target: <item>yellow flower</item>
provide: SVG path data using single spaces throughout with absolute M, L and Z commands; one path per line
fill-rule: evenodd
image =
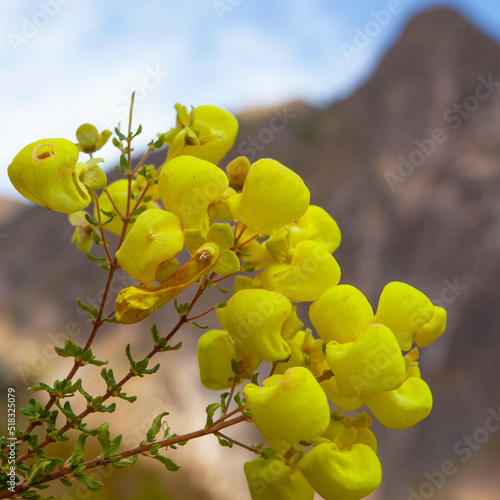
M 422 293 L 408 284 L 397 282 L 390 282 L 384 289 L 381 294 L 375 318 L 375 322 L 384 324 L 391 329 L 397 339 L 402 350 L 406 351 L 410 350 L 414 340 L 414 335 L 417 329 L 431 320 L 434 314 L 434 307 L 430 300 Z
M 43 139 L 30 144 L 19 152 L 8 167 L 8 173 L 10 180 L 19 193 L 31 201 L 54 211 L 69 214 L 85 209 L 92 202 L 91 190 L 103 188 L 106 184 L 106 176 L 97 165 L 100 160 L 91 160 L 85 164 L 78 162 L 79 152 L 76 146 L 71 142 L 65 139 Z
M 86 217 L 87 213 L 84 211 L 80 211 L 68 215 L 68 219 L 71 225 L 75 227 L 75 231 L 71 240 L 81 252 L 88 254 L 92 247 L 94 241 L 92 237 L 92 234 L 94 230 L 94 226 L 87 221 Z
M 177 127 L 169 131 L 166 135 L 166 142 L 169 146 L 168 158 L 177 157 L 181 155 L 187 155 L 218 164 L 233 145 L 238 131 L 238 122 L 232 114 L 219 107 L 206 105 L 195 108 L 190 114 L 182 105 L 176 104 L 177 114 Z
M 385 392 L 367 392 L 360 395 L 363 402 L 370 410 L 380 423 L 391 429 L 406 429 L 413 426 L 428 416 L 432 408 L 433 401 L 431 392 L 427 384 L 421 379 L 417 377 L 410 377 L 396 390 Z
M 172 259 L 183 250 L 184 237 L 180 227 L 180 221 L 176 216 L 166 211 L 158 209 L 150 209 L 140 214 L 116 255 L 119 263 L 127 274 L 146 286 L 152 285 L 156 278 L 159 267 Z
M 276 444 L 280 447 L 289 448 L 297 444 L 301 440 L 308 441 L 320 436 L 325 432 L 328 427 L 330 419 L 330 413 L 327 398 L 317 381 L 310 371 L 302 367 L 295 367 L 287 370 L 284 375 L 274 375 L 265 380 L 262 388 L 253 384 L 248 384 L 244 390 L 248 407 L 256 426 L 271 445 Z
M 374 322 L 374 316 L 372 307 L 364 295 L 354 287 L 350 285 L 339 285 L 328 290 L 316 301 L 310 307 L 309 312 L 309 316 L 314 327 L 319 335 L 325 343 L 332 341 L 342 343 L 354 341 L 368 325 Z
M 339 391 L 336 378 L 333 376 L 328 379 L 321 382 L 321 386 L 330 400 L 334 403 L 337 408 L 348 411 L 354 411 L 360 408 L 364 404 L 358 396 L 346 396 Z
M 269 361 L 276 361 L 286 359 L 290 354 L 290 348 L 282 335 L 283 326 L 292 313 L 292 304 L 285 296 L 271 291 L 259 289 L 248 289 L 238 291 L 229 300 L 224 310 L 224 327 L 228 330 L 231 337 L 238 347 L 249 356 Z
M 323 208 L 311 204 L 302 218 L 297 223 L 298 225 L 303 224 L 307 230 L 307 239 L 321 243 L 329 253 L 334 253 L 340 245 L 341 239 L 341 235 L 340 230 L 336 222 Z
M 364 444 L 368 446 L 376 453 L 378 446 L 376 438 L 372 431 L 368 428 L 374 423 L 366 411 L 351 418 L 345 415 L 342 416 L 336 413 L 332 414 L 332 418 L 329 427 L 322 437 L 335 442 L 339 448 L 347 447 L 353 444 Z
M 244 469 L 248 484 L 252 500 L 313 500 L 314 496 L 314 491 L 311 485 L 306 481 L 297 467 L 291 467 L 280 460 L 272 459 L 256 458 L 258 459 L 244 463 Z
M 369 446 L 362 444 L 355 444 L 343 449 L 339 448 L 336 443 L 322 443 L 315 447 L 304 456 L 299 463 L 299 467 L 304 477 L 325 500 L 360 500 L 376 490 L 380 484 L 382 475 L 380 462 L 375 452 Z
M 406 373 L 406 365 L 397 341 L 391 331 L 382 324 L 372 324 L 367 327 L 358 337 L 355 341 L 342 344 L 337 343 L 333 341 L 328 344 L 326 350 L 327 361 L 336 378 L 338 389 L 346 396 L 354 396 L 366 391 L 387 391 L 399 388 L 405 379 Z
M 233 372 L 232 360 L 236 360 L 239 365 L 240 372 L 238 376 L 240 379 L 252 377 L 253 373 L 260 363 L 260 360 L 247 357 L 240 351 L 227 332 L 223 330 L 213 330 L 203 334 L 199 339 L 197 351 L 198 361 L 201 381 L 205 387 L 215 390 L 223 390 L 231 387 L 233 383 L 232 379 L 237 375 Z
M 241 222 L 257 232 L 264 234 L 269 234 L 274 230 L 287 224 L 291 224 L 298 219 L 306 212 L 310 199 L 310 194 L 302 179 L 298 175 L 275 160 L 267 159 L 260 159 L 252 165 L 247 176 L 241 193 L 234 196 L 229 202 L 234 216 Z
M 228 180 L 225 174 L 219 167 L 205 160 L 186 155 L 178 157 L 168 161 L 163 165 L 159 181 L 159 188 L 160 196 L 166 210 L 176 215 L 180 220 L 183 229 L 197 229 L 207 232 L 210 223 L 208 211 L 210 205 L 221 197 L 228 187 Z
M 334 257 L 319 243 L 314 241 L 302 241 L 297 246 L 289 263 L 269 263 L 262 274 L 262 283 L 264 288 L 285 294 L 291 301 L 297 302 L 313 301 L 318 299 L 328 290 L 338 284 L 341 274 L 340 268 Z

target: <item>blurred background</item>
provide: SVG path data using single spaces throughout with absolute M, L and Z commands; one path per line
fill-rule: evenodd
M 500 344 L 500 12 L 496 1 L 369 0 L 348 2 L 279 0 L 98 1 L 60 0 L 21 1 L 0 0 L 0 164 L 0 383 L 3 395 L 10 385 L 18 390 L 18 408 L 31 396 L 26 387 L 65 376 L 70 367 L 54 361 L 53 347 L 67 338 L 84 345 L 90 324 L 76 307 L 75 296 L 91 304 L 99 300 L 106 275 L 69 243 L 73 231 L 65 217 L 25 203 L 10 185 L 5 169 L 21 147 L 42 137 L 73 137 L 79 124 L 90 121 L 101 129 L 125 121 L 131 91 L 136 90 L 135 123 L 145 127 L 136 146 L 137 154 L 156 133 L 168 130 L 175 119 L 173 104 L 212 104 L 228 108 L 240 118 L 241 128 L 231 156 L 273 157 L 300 174 L 312 192 L 312 202 L 326 208 L 338 222 L 344 238 L 336 257 L 342 267 L 342 282 L 359 287 L 375 306 L 384 284 L 394 280 L 408 282 L 448 309 L 449 325 L 445 335 L 421 353 L 421 369 L 436 398 L 430 417 L 409 431 L 389 431 L 375 425 L 385 478 L 374 499 L 499 500 L 500 430 L 499 366 Z M 175 456 L 182 469 L 174 474 L 144 457 L 134 469 L 94 472 L 106 485 L 94 499 L 188 499 L 249 500 L 241 463 L 253 457 L 244 450 L 222 448 L 210 437 L 190 443 Z M 185 343 L 181 352 L 165 353 L 159 374 L 129 383 L 127 393 L 140 395 L 136 405 L 118 401 L 118 418 L 111 416 L 113 433 L 123 433 L 126 448 L 139 444 L 157 413 L 169 410 L 168 425 L 179 434 L 203 427 L 204 406 L 219 399 L 199 383 L 195 351 L 200 330 L 185 328 L 178 338 Z M 147 324 L 136 327 L 102 329 L 94 350 L 100 359 L 108 359 L 116 374 L 128 371 L 122 346 L 131 343 L 136 358 L 148 350 L 151 342 Z M 98 393 L 104 386 L 96 368 L 86 367 L 80 373 Z M 165 332 L 174 321 L 172 305 L 152 316 Z M 57 499 L 84 499 L 89 493 L 77 488 L 56 493 Z M 117 162 L 115 151 L 111 144 L 102 151 L 110 171 Z M 234 430 L 233 436 L 257 445 L 258 435 Z M 226 299 L 215 292 L 198 309 Z M 113 294 L 131 281 L 120 274 Z M 162 150 L 153 159 L 160 164 L 166 155 Z M 454 473 L 442 472 L 451 461 Z

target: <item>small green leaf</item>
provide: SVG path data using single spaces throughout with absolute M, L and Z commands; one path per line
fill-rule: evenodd
M 155 455 L 150 458 L 154 458 L 156 460 L 160 461 L 167 469 L 168 470 L 173 472 L 178 471 L 181 467 L 176 464 L 170 459 L 164 456 L 160 455 Z
M 88 222 L 92 225 L 98 227 L 98 222 L 93 219 L 88 213 L 85 213 L 85 217 Z
M 233 447 L 233 443 L 232 442 L 219 437 L 218 438 L 219 444 L 224 447 L 228 447 L 231 448 Z
M 89 491 L 93 491 L 94 492 L 98 491 L 102 488 L 103 484 L 100 482 L 89 476 L 86 476 L 82 474 L 75 475 L 74 473 L 73 477 L 77 480 L 85 485 Z
M 206 428 L 212 427 L 214 423 L 213 418 L 214 414 L 217 409 L 221 407 L 221 403 L 212 403 L 214 404 L 210 404 L 206 407 L 207 419 L 205 427 Z
M 161 428 L 162 422 L 163 417 L 169 415 L 169 412 L 163 412 L 154 419 L 151 427 L 147 433 L 146 438 L 146 442 L 150 443 L 155 441 L 155 437 L 159 432 Z

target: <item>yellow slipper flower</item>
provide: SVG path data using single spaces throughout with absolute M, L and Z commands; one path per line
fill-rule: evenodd
M 364 295 L 354 287 L 350 285 L 339 285 L 328 290 L 316 301 L 311 304 L 309 311 L 309 316 L 314 327 L 319 335 L 325 343 L 332 341 L 340 343 L 351 342 L 355 340 L 367 326 L 374 322 L 374 315 L 372 307 Z
M 330 419 L 330 411 L 326 396 L 312 373 L 304 367 L 295 367 L 287 370 L 284 375 L 274 375 L 265 380 L 262 387 L 249 383 L 244 390 L 247 404 L 255 424 L 261 433 L 271 443 L 282 442 L 289 443 L 288 448 L 299 443 L 300 440 L 309 441 L 322 435 L 328 427 Z
M 447 317 L 447 313 L 445 309 L 439 306 L 434 306 L 434 313 L 432 319 L 427 323 L 423 325 L 415 331 L 415 335 L 414 336 L 416 344 L 421 348 L 426 347 L 443 334 L 446 328 Z
M 313 500 L 314 496 L 314 491 L 311 485 L 306 481 L 297 467 L 292 468 L 281 460 L 270 458 L 271 459 L 258 458 L 244 464 L 244 469 L 252 500 Z
M 316 492 L 326 500 L 361 500 L 377 489 L 381 482 L 382 474 L 380 462 L 372 448 L 363 444 L 355 444 L 342 450 L 334 443 L 322 443 L 312 449 L 299 461 L 299 468 L 306 479 L 312 486 Z
M 158 184 L 161 199 L 166 210 L 176 215 L 180 220 L 183 229 L 198 229 L 207 232 L 209 227 L 209 205 L 221 197 L 228 187 L 228 180 L 225 173 L 216 165 L 205 160 L 186 155 L 169 160 L 163 165 Z
M 318 299 L 328 290 L 338 284 L 341 274 L 340 267 L 335 259 L 320 243 L 313 241 L 302 241 L 297 246 L 289 263 L 269 263 L 262 274 L 262 283 L 264 288 L 284 294 L 293 302 L 313 301 Z
M 360 395 L 363 391 L 387 391 L 399 388 L 404 381 L 406 374 L 406 365 L 397 341 L 391 331 L 382 324 L 372 324 L 367 327 L 358 337 L 355 341 L 342 344 L 337 343 L 333 341 L 328 344 L 326 350 L 327 361 L 336 378 L 338 389 L 346 396 Z
M 180 227 L 180 221 L 176 216 L 166 211 L 158 209 L 150 209 L 140 214 L 124 241 L 122 245 L 116 254 L 119 263 L 127 274 L 146 286 L 151 286 L 156 279 L 158 271 L 161 265 L 171 260 L 182 251 L 184 243 L 184 237 Z
M 410 350 L 414 340 L 414 334 L 416 330 L 431 320 L 434 314 L 434 307 L 430 300 L 422 293 L 408 284 L 397 282 L 390 282 L 383 290 L 381 294 L 375 318 L 375 322 L 384 324 L 392 330 L 398 341 L 402 350 L 406 351 Z
M 302 179 L 298 175 L 275 160 L 267 159 L 261 159 L 254 163 L 251 167 L 246 178 L 242 191 L 229 200 L 233 215 L 241 222 L 257 232 L 264 234 L 268 234 L 282 226 L 292 223 L 298 219 L 306 212 L 310 199 L 310 194 Z
M 100 160 L 91 160 L 85 164 L 78 162 L 79 152 L 75 144 L 65 139 L 43 139 L 30 144 L 22 149 L 16 156 L 8 168 L 8 174 L 11 182 L 18 192 L 30 201 L 57 212 L 69 214 L 85 209 L 92 201 L 91 190 L 106 187 L 106 176 L 97 165 Z

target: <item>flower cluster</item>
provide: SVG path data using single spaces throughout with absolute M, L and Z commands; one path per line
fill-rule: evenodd
M 217 282 L 214 277 L 236 275 L 232 297 L 215 307 L 221 327 L 202 334 L 197 351 L 201 382 L 211 390 L 232 390 L 246 381 L 242 406 L 269 445 L 257 459 L 246 463 L 244 468 L 253 500 L 312 500 L 315 491 L 328 500 L 358 500 L 372 493 L 381 483 L 381 467 L 377 454 L 377 441 L 369 427 L 373 423 L 366 410 L 351 419 L 343 413 L 367 407 L 377 420 L 390 429 L 407 429 L 428 416 L 432 407 L 432 395 L 418 368 L 419 349 L 428 345 L 444 333 L 447 313 L 410 285 L 393 281 L 382 290 L 376 312 L 362 292 L 349 284 L 339 284 L 342 272 L 333 254 L 341 243 L 341 233 L 335 220 L 321 208 L 310 204 L 310 192 L 299 175 L 273 159 L 261 159 L 252 164 L 244 157 L 235 158 L 224 171 L 218 164 L 234 143 L 239 124 L 230 113 L 212 106 L 202 106 L 189 112 L 179 104 L 176 126 L 159 138 L 157 145 L 169 145 L 166 161 L 159 169 L 147 164 L 134 173 L 124 160 L 127 178 L 108 184 L 97 160 L 78 162 L 78 151 L 95 152 L 105 141 L 96 131 L 77 145 L 63 139 L 46 139 L 26 146 L 8 167 L 12 184 L 29 200 L 56 211 L 71 214 L 71 221 L 76 227 L 74 241 L 87 253 L 91 245 L 92 216 L 81 211 L 94 201 L 94 218 L 99 220 L 99 228 L 121 237 L 116 262 L 139 284 L 122 289 L 116 300 L 115 311 L 117 322 L 127 324 L 141 322 L 197 282 L 207 287 Z M 297 313 L 297 303 L 309 303 L 309 317 L 315 332 L 305 328 Z M 257 371 L 269 362 L 270 375 L 259 384 Z M 189 311 L 180 311 L 186 321 Z

